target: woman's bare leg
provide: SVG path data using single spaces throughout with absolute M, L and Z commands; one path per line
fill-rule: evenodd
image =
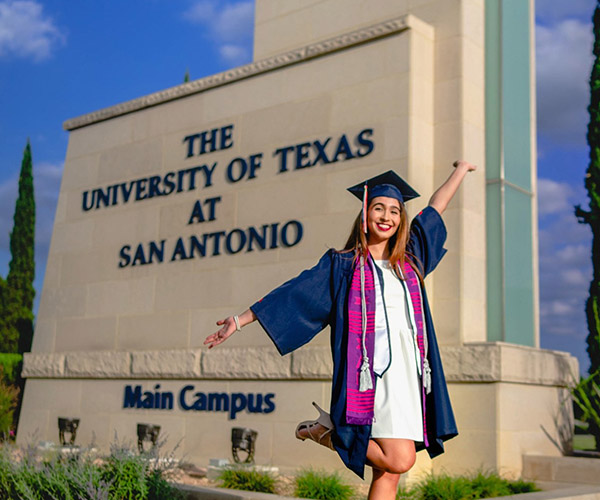
M 376 438 L 370 440 L 367 451 L 367 463 L 373 467 L 393 474 L 401 474 L 406 472 L 411 469 L 415 462 L 416 458 L 416 453 L 414 441 L 407 439 L 398 439 Z
M 368 500 L 394 500 L 396 496 L 400 475 L 401 474 L 394 474 L 386 472 L 376 468 L 373 468 L 373 476 L 368 495 Z
M 414 465 L 416 458 L 416 453 L 414 441 L 407 439 L 396 439 L 376 438 L 369 440 L 367 452 L 367 464 L 376 469 L 393 474 L 401 474 L 408 471 Z M 319 437 L 328 430 L 318 423 L 311 430 L 309 435 L 308 429 L 303 429 L 298 433 L 305 438 L 310 439 L 310 434 L 315 437 Z M 329 448 L 331 441 L 331 435 L 327 434 L 319 443 Z
M 414 465 L 416 458 L 416 453 L 414 441 L 406 439 L 390 439 L 376 438 L 369 441 L 367 453 L 367 463 L 373 467 L 373 477 L 369 492 L 368 500 L 394 500 L 397 490 L 398 483 L 401 474 L 407 472 Z
M 407 439 L 394 439 L 376 438 L 370 440 L 367 451 L 367 464 L 373 467 L 373 476 L 368 496 L 368 500 L 395 500 L 400 475 L 411 469 L 416 459 L 415 441 Z M 318 423 L 311 431 L 314 436 L 319 436 L 327 430 Z M 330 446 L 330 435 L 326 435 L 320 443 L 326 447 Z M 308 430 L 304 429 L 299 433 L 305 438 L 309 438 Z

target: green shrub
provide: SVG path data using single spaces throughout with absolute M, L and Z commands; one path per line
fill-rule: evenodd
M 520 493 L 539 491 L 534 483 L 520 480 L 514 481 L 505 479 L 494 473 L 480 471 L 470 476 L 452 477 L 445 474 L 435 475 L 431 474 L 417 484 L 411 489 L 400 488 L 396 497 L 399 500 L 472 500 L 484 498 L 507 496 Z
M 154 470 L 147 476 L 148 490 L 148 500 L 184 500 L 185 495 L 167 482 L 160 471 Z
M 97 464 L 84 453 L 79 456 L 66 458 L 58 454 L 44 460 L 32 450 L 22 450 L 18 453 L 22 458 L 18 460 L 13 460 L 11 448 L 4 446 L 0 448 L 0 499 L 9 498 L 17 498 L 27 500 L 48 500 L 53 499 L 76 500 L 182 500 L 185 496 L 164 479 L 163 474 L 160 470 L 150 468 L 146 457 L 142 457 L 122 449 L 110 455 L 101 465 Z
M 511 495 L 513 493 L 509 487 L 509 481 L 495 474 L 488 474 L 480 472 L 470 479 L 470 486 L 472 490 L 472 494 L 473 498 L 487 498 Z
M 225 488 L 267 493 L 275 493 L 275 479 L 271 474 L 243 468 L 230 468 L 223 471 L 219 476 L 221 483 L 221 487 Z
M 21 354 L 5 353 L 0 353 L 0 364 L 1 380 L 8 384 L 15 384 L 20 376 L 22 360 L 23 356 Z
M 100 494 L 100 488 L 96 488 L 95 494 L 88 494 L 89 485 L 96 482 L 100 475 L 96 468 L 88 461 L 60 459 L 56 457 L 49 461 L 43 462 L 27 456 L 18 462 L 12 459 L 10 449 L 5 445 L 0 452 L 0 498 L 18 498 L 30 500 L 43 500 L 57 498 L 68 500 L 75 500 L 93 498 L 105 499 L 109 498 Z
M 148 486 L 146 483 L 147 463 L 139 456 L 124 450 L 118 450 L 112 452 L 103 467 L 102 476 L 105 481 L 110 483 L 109 491 L 111 498 L 125 499 L 130 500 L 146 498 L 148 495 Z
M 420 500 L 456 500 L 471 499 L 469 486 L 467 478 L 461 477 L 453 478 L 446 475 L 439 475 L 437 476 L 431 475 L 418 484 L 415 488 L 417 494 L 416 498 Z
M 514 481 L 508 481 L 508 486 L 511 493 L 509 494 L 517 494 L 541 491 L 534 482 L 521 480 L 516 480 Z
M 594 448 L 598 448 L 600 441 L 600 370 L 598 370 L 586 378 L 581 378 L 579 381 L 571 390 L 574 408 L 577 412 L 579 419 L 585 424 L 587 424 L 587 432 L 594 436 Z
M 14 386 L 6 384 L 4 381 L 0 380 L 0 439 L 5 436 L 9 435 L 14 422 L 14 412 L 18 403 L 19 389 Z
M 349 500 L 355 493 L 354 488 L 349 485 L 345 484 L 337 473 L 330 474 L 324 471 L 320 471 L 308 469 L 300 472 L 295 479 L 296 484 L 294 494 L 297 497 L 320 500 Z

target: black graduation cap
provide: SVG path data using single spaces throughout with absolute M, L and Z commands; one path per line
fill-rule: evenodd
M 398 175 L 391 170 L 386 172 L 348 188 L 348 191 L 367 204 L 372 199 L 379 196 L 384 196 L 396 199 L 403 203 L 412 199 L 420 196 L 415 190 Z M 367 200 L 364 199 L 365 189 L 365 184 L 367 187 Z

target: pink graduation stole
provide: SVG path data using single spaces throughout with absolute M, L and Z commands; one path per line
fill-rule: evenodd
M 373 364 L 375 329 L 375 318 L 376 300 L 373 262 L 370 256 L 365 260 L 361 255 L 355 263 L 348 299 L 348 336 L 346 385 L 347 389 L 346 402 L 346 423 L 357 425 L 373 425 L 375 390 Z M 413 309 L 417 332 L 417 340 L 421 361 L 421 372 L 423 376 L 422 392 L 424 445 L 428 447 L 425 412 L 425 402 L 426 388 L 430 387 L 430 372 L 426 356 L 422 300 L 418 276 L 409 263 L 405 261 L 403 270 Z

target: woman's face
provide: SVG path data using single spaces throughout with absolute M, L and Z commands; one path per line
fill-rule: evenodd
M 367 212 L 368 244 L 374 244 L 389 240 L 397 231 L 399 227 L 401 219 L 401 208 L 400 203 L 397 199 L 381 196 L 372 199 Z

